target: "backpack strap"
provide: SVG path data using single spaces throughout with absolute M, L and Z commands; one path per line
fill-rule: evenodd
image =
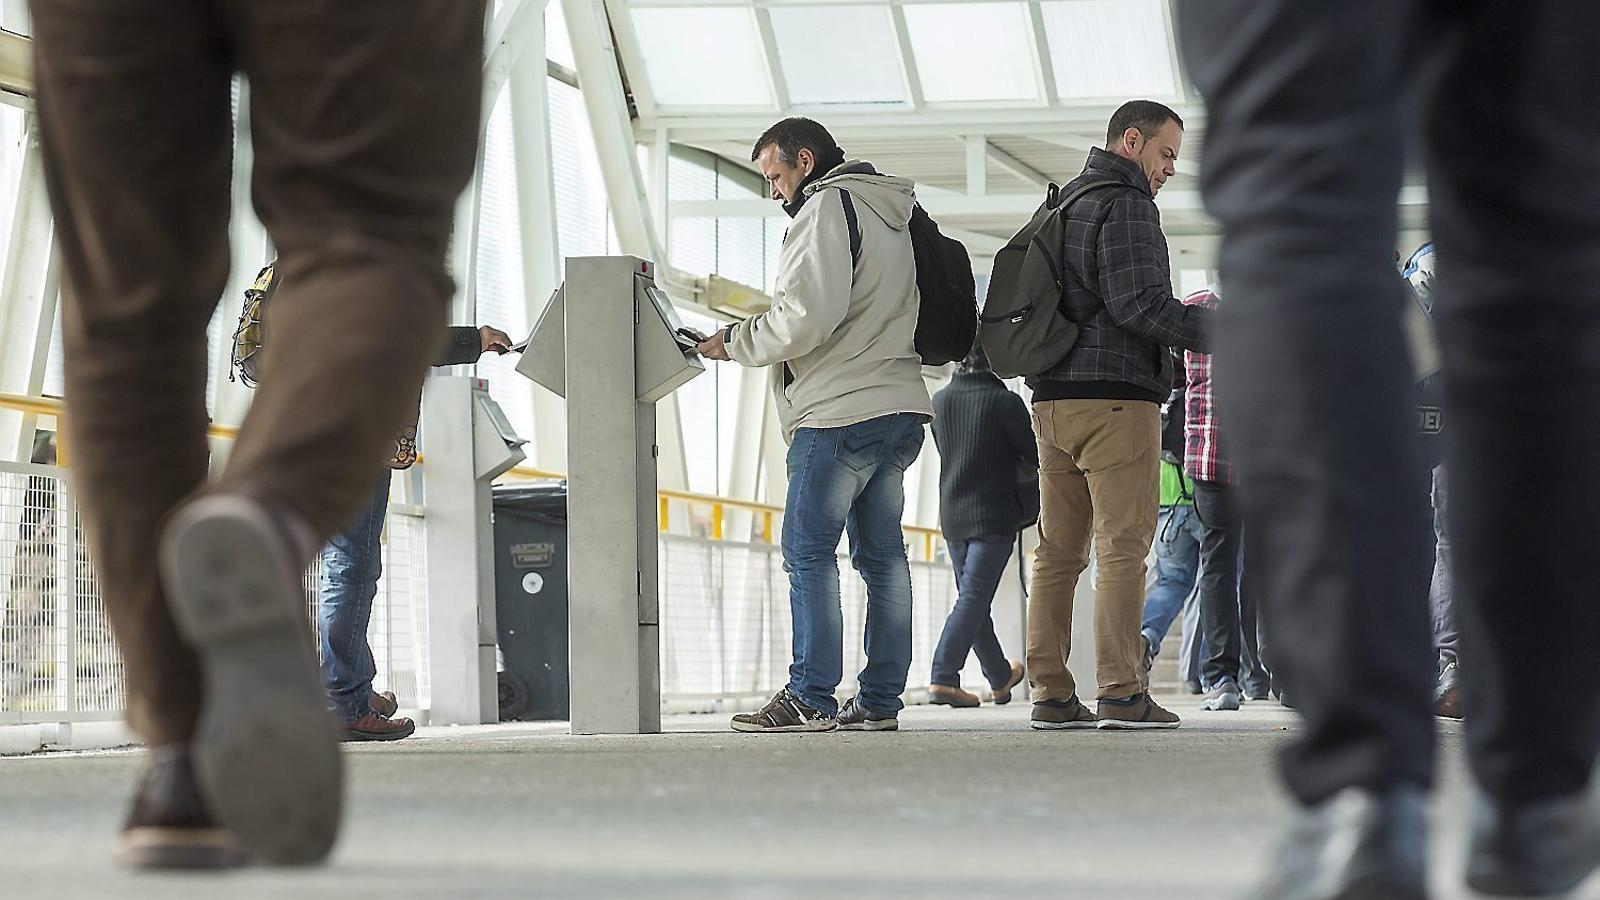
M 1083 185 L 1069 194 L 1065 195 L 1057 207 L 1064 210 L 1090 191 L 1105 187 L 1132 187 L 1121 182 L 1113 181 L 1094 181 Z
M 853 267 L 859 264 L 861 249 L 861 234 L 858 220 L 852 197 L 847 190 L 839 189 L 840 196 L 849 235 L 849 241 Z

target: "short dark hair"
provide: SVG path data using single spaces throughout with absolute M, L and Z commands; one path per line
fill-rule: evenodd
M 1181 131 L 1184 127 L 1183 119 L 1173 110 L 1164 104 L 1147 100 L 1133 100 L 1122 105 L 1112 116 L 1108 125 L 1105 148 L 1109 150 L 1119 141 L 1128 128 L 1134 128 L 1147 137 L 1154 135 L 1169 121 L 1176 122 Z
M 751 161 L 757 161 L 766 146 L 776 146 L 778 160 L 786 164 L 794 164 L 800 149 L 809 149 L 819 160 L 838 150 L 837 143 L 825 127 L 815 120 L 804 117 L 790 117 L 782 120 L 769 127 L 755 142 L 751 155 Z

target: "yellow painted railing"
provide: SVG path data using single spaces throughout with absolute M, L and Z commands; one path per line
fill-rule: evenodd
M 748 511 L 759 518 L 762 541 L 773 542 L 775 518 L 783 514 L 783 507 L 740 499 L 693 492 L 663 489 L 658 491 L 659 528 L 662 532 L 668 530 L 670 503 L 676 501 L 696 506 L 711 507 L 711 537 L 716 540 L 723 539 L 725 532 L 725 517 L 729 510 Z M 0 393 L 0 408 L 56 418 L 58 423 L 57 456 L 60 465 L 67 465 L 67 447 L 58 424 L 66 418 L 66 405 L 60 399 Z M 906 535 L 920 542 L 923 559 L 932 560 L 939 536 L 938 530 L 921 526 L 903 525 Z M 508 477 L 519 480 L 560 480 L 566 478 L 563 473 L 526 466 L 516 466 L 507 473 Z M 237 437 L 238 427 L 212 423 L 207 429 L 212 438 L 231 440 Z

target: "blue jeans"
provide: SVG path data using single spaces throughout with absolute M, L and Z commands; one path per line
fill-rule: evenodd
M 1444 465 L 1434 469 L 1432 494 L 1435 526 L 1435 558 L 1430 589 L 1430 604 L 1433 615 L 1433 631 L 1441 670 L 1446 663 L 1456 661 L 1458 656 L 1459 630 L 1456 621 L 1450 573 L 1451 559 L 1451 544 L 1445 523 L 1448 512 L 1446 473 Z
M 371 711 L 372 684 L 377 668 L 366 636 L 382 567 L 381 539 L 389 496 L 391 470 L 384 468 L 369 500 L 340 533 L 332 537 L 321 553 L 322 569 L 318 601 L 321 628 L 321 661 L 324 686 L 335 714 L 343 721 L 355 721 Z
M 924 416 L 894 413 L 841 428 L 798 428 L 787 455 L 788 493 L 782 535 L 784 566 L 789 575 L 793 633 L 793 657 L 788 688 L 805 704 L 829 716 L 838 712 L 834 691 L 843 678 L 842 618 L 837 550 L 842 533 L 848 532 L 852 562 L 867 584 L 868 604 L 865 622 L 866 666 L 859 675 L 861 707 L 877 713 L 897 713 L 901 708 L 911 655 L 911 581 L 902 528 L 904 470 L 916 460 L 924 439 Z
M 948 617 L 933 656 L 930 683 L 960 688 L 960 672 L 970 651 L 976 654 L 985 677 L 993 688 L 1003 688 L 1011 679 L 1011 666 L 995 633 L 990 611 L 995 593 L 1012 553 L 1014 536 L 1005 535 L 981 535 L 970 539 L 946 541 L 957 580 L 958 597 Z
M 1192 505 L 1163 506 L 1159 513 L 1155 545 L 1154 583 L 1146 594 L 1142 631 L 1154 652 L 1158 653 L 1164 639 L 1194 588 L 1198 574 L 1201 525 Z

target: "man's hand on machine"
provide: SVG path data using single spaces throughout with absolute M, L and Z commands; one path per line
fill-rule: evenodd
M 485 325 L 478 328 L 481 339 L 482 353 L 493 352 L 501 356 L 511 351 L 512 339 L 504 332 L 489 326 Z
M 697 346 L 697 351 L 703 358 L 721 361 L 727 361 L 731 360 L 726 348 L 727 329 L 718 329 L 709 337 L 699 342 Z

